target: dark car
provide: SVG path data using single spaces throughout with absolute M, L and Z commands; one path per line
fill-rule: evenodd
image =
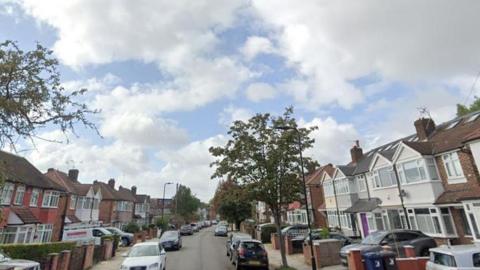
M 297 225 L 293 225 L 283 228 L 282 231 L 282 235 L 293 237 L 305 238 L 308 232 L 308 225 L 302 224 L 295 224 Z
M 344 246 L 352 244 L 355 242 L 354 240 L 348 237 L 343 235 L 344 234 L 334 232 L 330 232 L 327 239 L 334 239 L 339 240 L 342 242 L 342 246 Z M 322 239 L 322 237 L 320 231 L 316 230 L 312 231 L 312 240 L 317 240 Z M 308 233 L 304 241 L 305 244 L 308 244 L 309 240 L 309 238 Z
M 225 226 L 216 226 L 215 230 L 214 231 L 214 236 L 227 236 L 228 232 L 228 228 Z
M 181 236 L 179 231 L 175 231 L 171 230 L 173 231 L 167 231 L 163 233 L 159 241 L 160 245 L 162 245 L 165 250 L 179 250 L 182 246 L 182 241 Z
M 189 225 L 182 225 L 180 229 L 180 234 L 183 235 L 193 235 L 193 230 L 191 226 L 191 225 L 187 224 Z
M 227 240 L 226 243 L 226 255 L 230 257 L 230 259 L 232 259 L 233 249 L 234 251 L 237 247 L 238 248 L 240 241 L 245 240 L 249 240 L 253 238 L 249 235 L 244 233 L 233 233 L 229 235 Z
M 253 267 L 268 270 L 269 263 L 268 262 L 268 256 L 266 251 L 263 245 L 260 241 L 256 240 L 241 240 L 239 244 L 238 248 L 233 251 L 232 258 L 232 262 L 236 267 L 236 269 L 240 269 L 244 267 Z
M 365 238 L 358 244 L 353 244 L 345 246 L 340 250 L 340 256 L 343 264 L 347 265 L 347 255 L 349 250 L 354 249 L 361 250 L 362 254 L 369 252 L 381 251 L 384 246 L 389 246 L 393 252 L 397 253 L 397 256 L 404 256 L 404 246 L 413 246 L 417 256 L 429 256 L 429 249 L 437 246 L 437 245 L 433 238 L 426 235 L 420 231 L 410 230 L 394 230 L 392 231 L 377 231 L 372 233 Z

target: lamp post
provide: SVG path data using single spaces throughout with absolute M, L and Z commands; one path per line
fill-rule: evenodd
M 173 184 L 173 182 L 166 182 L 164 185 L 163 193 L 162 204 L 162 208 L 161 215 L 162 223 L 164 218 L 164 214 L 165 198 L 165 194 L 166 186 L 170 184 Z
M 297 136 L 297 141 L 299 148 L 300 165 L 303 183 L 303 190 L 307 215 L 307 222 L 309 238 L 310 251 L 311 255 L 311 262 L 312 270 L 316 270 L 316 265 L 313 247 L 311 224 L 310 218 L 307 194 L 307 186 L 305 177 L 303 157 L 302 150 L 303 147 L 301 139 L 301 135 L 299 131 L 296 127 L 286 126 L 277 126 L 273 128 L 275 129 L 284 130 L 291 130 L 295 131 L 298 137 Z

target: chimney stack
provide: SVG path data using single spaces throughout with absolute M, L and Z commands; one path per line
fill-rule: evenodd
M 417 136 L 420 141 L 426 141 L 433 132 L 435 129 L 435 124 L 433 120 L 434 119 L 426 118 L 421 118 L 417 120 L 414 123 L 416 130 Z
M 77 169 L 70 169 L 68 172 L 68 177 L 72 180 L 76 182 L 78 181 L 79 170 Z
M 136 195 L 137 189 L 137 187 L 136 186 L 132 186 L 131 188 L 131 192 L 135 195 Z
M 108 184 L 113 190 L 115 186 L 115 181 L 113 178 L 108 181 Z
M 48 168 L 47 172 L 53 172 L 54 170 L 54 168 Z
M 350 151 L 351 153 L 351 159 L 353 163 L 357 163 L 362 157 L 363 155 L 363 151 L 359 144 L 359 141 L 357 140 L 356 139 L 355 144 L 351 149 Z

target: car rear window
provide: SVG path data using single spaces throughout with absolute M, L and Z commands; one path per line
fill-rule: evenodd
M 473 266 L 476 267 L 480 267 L 480 253 L 475 253 L 472 258 L 473 260 Z
M 253 242 L 242 242 L 242 247 L 248 250 L 255 251 L 260 251 L 264 250 L 263 245 L 261 243 Z
M 456 267 L 456 262 L 454 257 L 450 255 L 436 252 L 432 252 L 431 259 L 431 261 L 435 264 L 441 265 L 449 267 Z

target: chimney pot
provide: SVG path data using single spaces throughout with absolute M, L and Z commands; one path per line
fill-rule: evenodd
M 116 187 L 115 186 L 115 179 L 111 178 L 113 179 L 111 179 L 108 181 L 108 185 L 112 188 Z
M 136 186 L 132 186 L 131 189 L 132 193 L 135 195 L 136 195 L 137 189 L 137 187 Z
M 414 122 L 414 125 L 416 130 L 417 136 L 420 141 L 426 141 L 433 132 L 435 129 L 435 124 L 432 118 L 420 118 Z
M 47 172 L 53 172 L 54 170 L 54 168 L 48 168 Z
M 72 180 L 77 182 L 78 180 L 79 170 L 77 169 L 70 169 L 68 172 L 68 177 Z
M 361 147 L 359 145 L 359 141 L 357 140 L 356 139 L 355 144 L 351 149 L 350 151 L 351 155 L 351 159 L 353 163 L 357 163 L 362 157 L 363 155 L 363 151 Z

